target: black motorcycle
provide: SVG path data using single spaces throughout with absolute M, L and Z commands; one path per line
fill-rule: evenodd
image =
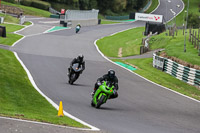
M 79 68 L 79 63 L 74 63 L 76 64 L 73 64 L 72 68 L 69 74 L 69 79 L 68 83 L 72 85 L 78 78 L 82 72 L 83 71 L 82 64 Z

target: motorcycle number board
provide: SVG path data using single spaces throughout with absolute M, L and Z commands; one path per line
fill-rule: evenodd
M 145 21 L 154 22 L 158 22 L 162 23 L 163 21 L 163 15 L 150 14 L 140 13 L 136 13 L 135 18 L 137 20 Z

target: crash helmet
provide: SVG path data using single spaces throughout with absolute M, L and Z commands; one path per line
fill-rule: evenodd
M 115 75 L 115 71 L 111 69 L 109 70 L 108 71 L 108 75 L 110 79 L 114 79 Z
M 82 62 L 84 57 L 83 54 L 79 54 L 77 58 L 78 60 Z

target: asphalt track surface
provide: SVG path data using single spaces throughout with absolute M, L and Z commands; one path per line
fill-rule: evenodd
M 86 27 L 82 27 L 79 34 L 75 34 L 75 29 L 70 29 L 44 34 L 38 34 L 49 28 L 46 24 L 38 22 L 41 20 L 34 19 L 33 21 L 35 25 L 20 32 L 20 34 L 29 35 L 16 44 L 11 50 L 15 51 L 23 62 L 30 72 L 35 82 L 42 92 L 57 104 L 61 101 L 63 101 L 64 110 L 76 117 L 96 127 L 101 129 L 102 132 L 117 133 L 200 133 L 200 106 L 199 102 L 190 99 L 163 88 L 148 81 L 106 60 L 98 52 L 94 44 L 95 40 L 108 35 L 127 29 L 142 26 L 144 26 L 144 22 L 137 22 L 125 24 L 111 25 L 102 25 Z M 90 105 L 91 99 L 90 93 L 93 89 L 96 79 L 106 73 L 109 68 L 114 69 L 119 79 L 119 97 L 116 99 L 110 100 L 99 109 L 92 108 Z M 66 83 L 68 79 L 66 74 L 71 60 L 80 53 L 84 54 L 86 62 L 86 69 L 73 86 Z M 161 6 L 154 12 L 160 15 L 166 6 L 162 6 L 168 1 L 164 0 L 161 0 Z M 183 3 L 179 0 L 174 0 L 167 8 L 175 9 L 174 5 L 181 4 Z M 173 18 L 173 14 L 169 12 L 169 19 Z

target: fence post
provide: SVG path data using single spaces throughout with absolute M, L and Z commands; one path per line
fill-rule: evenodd
M 193 46 L 194 38 L 194 31 L 193 29 L 192 38 L 192 44 Z
M 198 33 L 197 44 L 197 49 L 199 49 L 199 45 L 200 41 L 199 35 L 200 29 L 198 29 Z
M 200 56 L 200 42 L 199 45 L 199 52 L 198 56 Z
M 144 53 L 144 46 L 140 46 L 140 55 Z
M 191 42 L 191 27 L 189 30 L 189 42 Z
M 195 31 L 194 44 L 194 48 L 196 48 L 196 39 L 197 41 L 196 35 L 196 31 Z

